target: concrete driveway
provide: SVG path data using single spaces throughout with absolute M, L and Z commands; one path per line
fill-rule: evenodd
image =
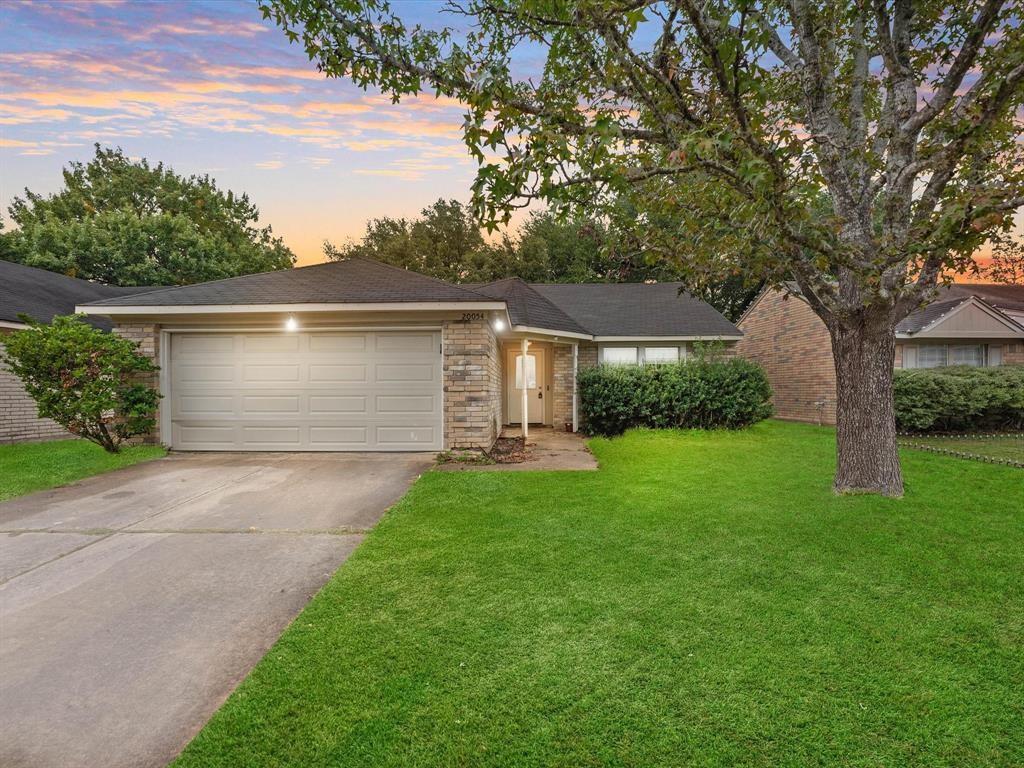
M 386 510 L 433 461 L 426 454 L 179 454 L 0 504 L 0 766 L 69 767 L 163 766 L 179 752 Z

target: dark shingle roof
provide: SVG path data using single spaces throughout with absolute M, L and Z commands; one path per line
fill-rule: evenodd
M 21 322 L 18 316 L 24 314 L 39 322 L 49 323 L 55 315 L 66 315 L 74 313 L 76 305 L 121 296 L 151 291 L 153 287 L 118 287 L 79 279 L 46 270 L 0 260 L 0 320 L 10 322 Z M 88 321 L 94 326 L 109 330 L 112 326 L 108 320 L 98 317 L 90 317 Z
M 680 292 L 681 283 L 619 283 L 591 284 L 534 284 L 532 287 L 595 336 L 742 336 L 741 332 L 713 307 L 685 292 Z
M 1024 285 L 1007 284 L 957 283 L 941 288 L 937 300 L 942 301 L 950 297 L 961 297 L 974 296 L 981 299 L 991 306 L 1003 310 L 1024 311 Z
M 938 300 L 912 313 L 896 325 L 896 332 L 903 334 L 912 334 L 920 331 L 955 309 L 971 297 L 967 295 L 943 300 Z
M 475 291 L 506 302 L 511 323 L 515 325 L 589 335 L 589 331 L 578 323 L 527 283 L 518 278 L 509 278 L 486 284 L 473 286 Z
M 137 296 L 111 299 L 97 303 L 92 306 L 179 306 L 342 303 L 438 302 L 488 301 L 488 297 L 459 286 L 404 269 L 357 257 L 299 268 L 254 274 L 187 286 L 165 289 Z

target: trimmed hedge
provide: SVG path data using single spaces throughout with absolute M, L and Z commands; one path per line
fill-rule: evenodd
M 894 373 L 894 398 L 897 428 L 903 431 L 916 432 L 941 431 L 1016 430 L 1024 428 L 1024 366 L 1005 366 L 990 368 L 964 367 L 900 370 Z
M 604 365 L 579 371 L 579 392 L 583 431 L 591 435 L 615 436 L 632 427 L 669 428 L 739 428 L 748 426 L 771 415 L 771 388 L 762 367 L 751 361 L 736 358 L 727 360 L 698 360 L 673 364 L 616 366 Z

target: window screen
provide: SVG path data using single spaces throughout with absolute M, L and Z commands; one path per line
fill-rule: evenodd
M 949 347 L 949 364 L 979 367 L 985 366 L 985 349 L 984 345 L 955 345 Z
M 679 347 L 646 347 L 644 350 L 644 361 L 647 363 L 660 363 L 677 362 L 679 359 Z
M 602 361 L 609 364 L 633 364 L 637 363 L 637 347 L 604 347 L 602 354 Z
M 946 345 L 922 345 L 918 351 L 918 368 L 930 368 L 939 367 L 947 365 L 947 349 Z

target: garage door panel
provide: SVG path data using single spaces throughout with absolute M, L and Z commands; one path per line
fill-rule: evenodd
M 296 334 L 281 335 L 267 334 L 255 334 L 242 337 L 243 341 L 242 348 L 245 353 L 298 353 L 300 346 L 300 337 Z
M 240 415 L 244 417 L 252 415 L 263 416 L 270 414 L 276 414 L 297 417 L 301 415 L 300 400 L 300 395 L 248 395 L 241 398 L 242 406 Z
M 351 363 L 353 364 L 313 364 L 309 366 L 309 382 L 318 384 L 333 383 L 367 382 L 367 365 L 363 364 Z
M 366 335 L 318 333 L 309 336 L 309 348 L 312 353 L 365 352 L 367 345 Z
M 326 395 L 310 394 L 308 404 L 310 415 L 359 414 L 367 414 L 367 397 L 361 396 Z
M 200 384 L 216 382 L 230 383 L 234 381 L 235 375 L 235 368 L 230 365 L 218 365 L 198 364 L 183 362 L 174 366 L 174 379 L 181 384 Z
M 375 339 L 375 349 L 379 352 L 389 353 L 396 352 L 432 354 L 435 350 L 434 334 L 426 333 L 393 333 L 391 334 L 376 334 Z
M 429 395 L 412 396 L 408 395 L 378 395 L 375 400 L 377 414 L 434 414 L 437 409 L 436 397 Z
M 235 398 L 229 395 L 218 396 L 210 395 L 184 395 L 176 399 L 175 414 L 180 416 L 214 418 L 231 418 L 234 414 L 234 406 Z
M 377 363 L 375 370 L 375 381 L 383 383 L 394 382 L 430 382 L 435 378 L 433 365 L 411 364 L 397 364 Z
M 267 364 L 252 364 L 243 366 L 243 383 L 247 385 L 265 383 L 298 382 L 300 377 L 300 366 L 296 364 Z
M 172 447 L 187 450 L 391 450 L 439 450 L 442 446 L 442 394 L 439 332 L 341 332 L 198 334 L 176 334 L 171 337 L 170 407 Z
M 363 450 L 368 449 L 368 428 L 364 426 L 314 426 L 309 429 L 310 445 L 329 450 Z

